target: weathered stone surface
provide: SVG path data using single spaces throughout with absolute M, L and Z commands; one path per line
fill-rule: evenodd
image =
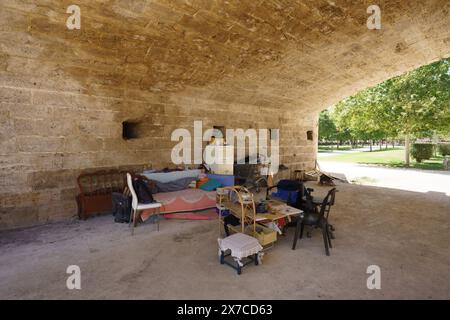
M 449 2 L 444 0 L 415 1 L 377 1 L 382 11 L 382 30 L 368 30 L 366 26 L 368 1 L 325 0 L 303 1 L 208 1 L 204 0 L 100 1 L 78 0 L 81 10 L 81 30 L 68 30 L 65 25 L 69 1 L 43 0 L 1 0 L 0 8 L 0 229 L 45 222 L 75 215 L 76 176 L 82 171 L 125 166 L 152 166 L 156 168 L 171 166 L 170 153 L 175 142 L 170 141 L 171 132 L 180 126 L 193 132 L 193 121 L 203 120 L 204 129 L 214 126 L 230 128 L 280 128 L 280 160 L 291 169 L 314 167 L 317 136 L 317 112 L 322 109 L 361 89 L 450 54 Z M 139 139 L 122 140 L 122 124 L 125 120 L 139 122 Z M 313 130 L 313 140 L 307 140 L 306 132 Z

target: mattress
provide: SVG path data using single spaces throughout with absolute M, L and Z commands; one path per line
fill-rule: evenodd
M 205 191 L 201 189 L 188 188 L 183 190 L 170 192 L 159 193 L 153 194 L 154 199 L 158 202 L 162 204 L 161 213 L 168 213 L 203 210 L 216 207 L 216 191 Z M 144 221 L 154 212 L 154 209 L 143 210 L 141 216 Z

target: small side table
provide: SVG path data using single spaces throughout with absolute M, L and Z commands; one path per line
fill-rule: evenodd
M 229 265 L 236 270 L 238 275 L 240 275 L 242 271 L 242 267 L 252 262 L 256 265 L 262 264 L 262 258 L 263 254 L 262 250 L 263 248 L 260 244 L 257 239 L 248 235 L 241 233 L 236 233 L 223 239 L 218 239 L 219 249 L 220 263 Z M 235 263 L 233 263 L 224 258 L 231 256 Z M 230 253 L 226 254 L 229 249 Z

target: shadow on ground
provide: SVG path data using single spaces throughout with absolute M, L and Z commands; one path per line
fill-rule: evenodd
M 162 221 L 160 232 L 151 223 L 137 227 L 135 236 L 131 236 L 127 225 L 114 223 L 111 216 L 104 216 L 82 221 L 74 221 L 0 233 L 0 298 L 5 299 L 93 299 L 155 299 L 159 298 L 204 299 L 337 299 L 450 298 L 450 254 L 448 247 L 450 240 L 450 197 L 434 192 L 420 193 L 376 187 L 342 184 L 338 184 L 337 200 L 329 218 L 337 230 L 330 257 L 325 256 L 320 231 L 314 231 L 311 238 L 301 239 L 295 251 L 291 250 L 294 230 L 289 230 L 265 256 L 262 265 L 246 267 L 240 277 L 231 268 L 219 264 L 217 253 L 218 221 Z M 82 290 L 66 289 L 67 265 L 80 265 L 82 278 Z M 369 290 L 366 286 L 367 277 L 366 270 L 369 265 L 378 265 L 381 269 L 381 290 Z M 312 184 L 317 194 L 324 194 L 329 189 Z

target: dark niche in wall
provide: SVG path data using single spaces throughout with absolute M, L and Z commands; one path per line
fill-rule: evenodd
M 311 130 L 307 131 L 307 140 L 313 140 L 313 132 L 314 131 Z
M 122 122 L 122 136 L 124 140 L 127 140 L 139 138 L 139 134 L 138 130 L 139 122 L 131 121 L 126 121 Z

